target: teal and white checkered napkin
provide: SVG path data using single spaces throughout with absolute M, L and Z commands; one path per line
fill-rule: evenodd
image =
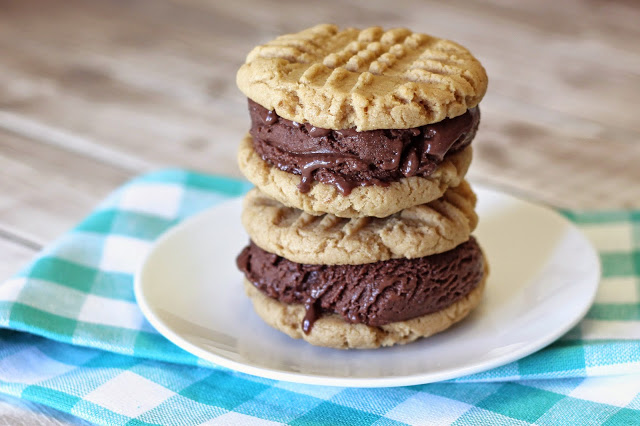
M 245 192 L 250 187 L 244 182 L 172 169 L 145 175 L 130 182 L 108 197 L 91 215 L 38 256 L 27 268 L 0 286 L 0 339 L 0 391 L 44 404 L 101 424 L 350 424 L 630 424 L 640 420 L 640 211 L 587 213 L 565 212 L 566 216 L 580 226 L 598 248 L 603 264 L 603 277 L 595 303 L 583 321 L 560 340 L 533 355 L 497 369 L 445 383 L 386 389 L 358 389 L 299 385 L 249 376 L 211 365 L 178 348 L 158 334 L 143 317 L 134 300 L 131 276 L 157 237 L 174 224 L 199 211 Z

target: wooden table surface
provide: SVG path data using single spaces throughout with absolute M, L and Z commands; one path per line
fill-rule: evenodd
M 249 126 L 245 99 L 235 86 L 235 72 L 253 45 L 324 21 L 346 26 L 405 26 L 417 31 L 455 40 L 469 48 L 484 64 L 490 78 L 489 91 L 482 104 L 482 125 L 474 142 L 475 156 L 470 178 L 552 205 L 573 208 L 640 208 L 640 3 L 629 1 L 557 1 L 518 2 L 514 0 L 394 1 L 225 1 L 189 0 L 79 1 L 0 1 L 0 281 L 8 277 L 42 248 L 88 213 L 97 202 L 117 186 L 139 173 L 167 166 L 185 168 L 240 177 L 234 158 L 238 142 Z M 31 405 L 16 408 L 13 400 L 0 405 L 0 423 L 66 424 L 75 420 Z

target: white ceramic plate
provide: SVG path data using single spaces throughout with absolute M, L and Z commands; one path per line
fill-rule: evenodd
M 599 260 L 595 251 L 578 229 L 552 210 L 476 185 L 480 223 L 475 233 L 489 260 L 491 271 L 483 301 L 467 319 L 441 334 L 407 345 L 381 349 L 344 351 L 312 346 L 301 340 L 294 340 L 264 324 L 254 311 L 243 291 L 242 276 L 235 267 L 235 257 L 249 240 L 240 223 L 241 199 L 233 200 L 197 215 L 172 229 L 160 238 L 144 262 L 136 278 L 135 289 L 137 300 L 145 316 L 158 331 L 178 346 L 204 359 L 241 372 L 274 379 L 313 384 L 360 387 L 378 387 L 420 384 L 454 378 L 496 367 L 521 358 L 547 345 L 565 333 L 581 319 L 593 301 L 600 276 Z

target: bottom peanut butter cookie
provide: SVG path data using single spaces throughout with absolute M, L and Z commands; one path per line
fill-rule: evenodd
M 347 218 L 366 216 L 377 217 L 386 217 L 409 207 L 426 203 L 441 197 L 448 188 L 458 186 L 463 180 L 472 159 L 472 149 L 469 145 L 461 151 L 447 156 L 434 172 L 428 177 L 411 176 L 392 182 L 386 186 L 372 185 L 355 187 L 348 195 L 344 195 L 334 186 L 318 182 L 313 183 L 308 192 L 302 192 L 297 188 L 301 181 L 300 175 L 283 171 L 263 160 L 253 147 L 251 136 L 246 136 L 240 145 L 238 155 L 239 168 L 245 176 L 265 194 L 287 206 L 297 208 L 313 215 L 328 213 Z

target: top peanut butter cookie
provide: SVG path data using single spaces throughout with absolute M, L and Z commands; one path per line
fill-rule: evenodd
M 281 36 L 252 50 L 237 75 L 237 83 L 241 91 L 252 100 L 288 120 L 334 130 L 355 128 L 359 131 L 379 129 L 404 129 L 418 127 L 461 115 L 478 104 L 486 92 L 488 81 L 486 73 L 479 61 L 465 48 L 454 42 L 402 29 L 382 30 L 379 26 L 361 30 L 350 28 L 340 30 L 334 25 L 322 24 L 297 33 Z

